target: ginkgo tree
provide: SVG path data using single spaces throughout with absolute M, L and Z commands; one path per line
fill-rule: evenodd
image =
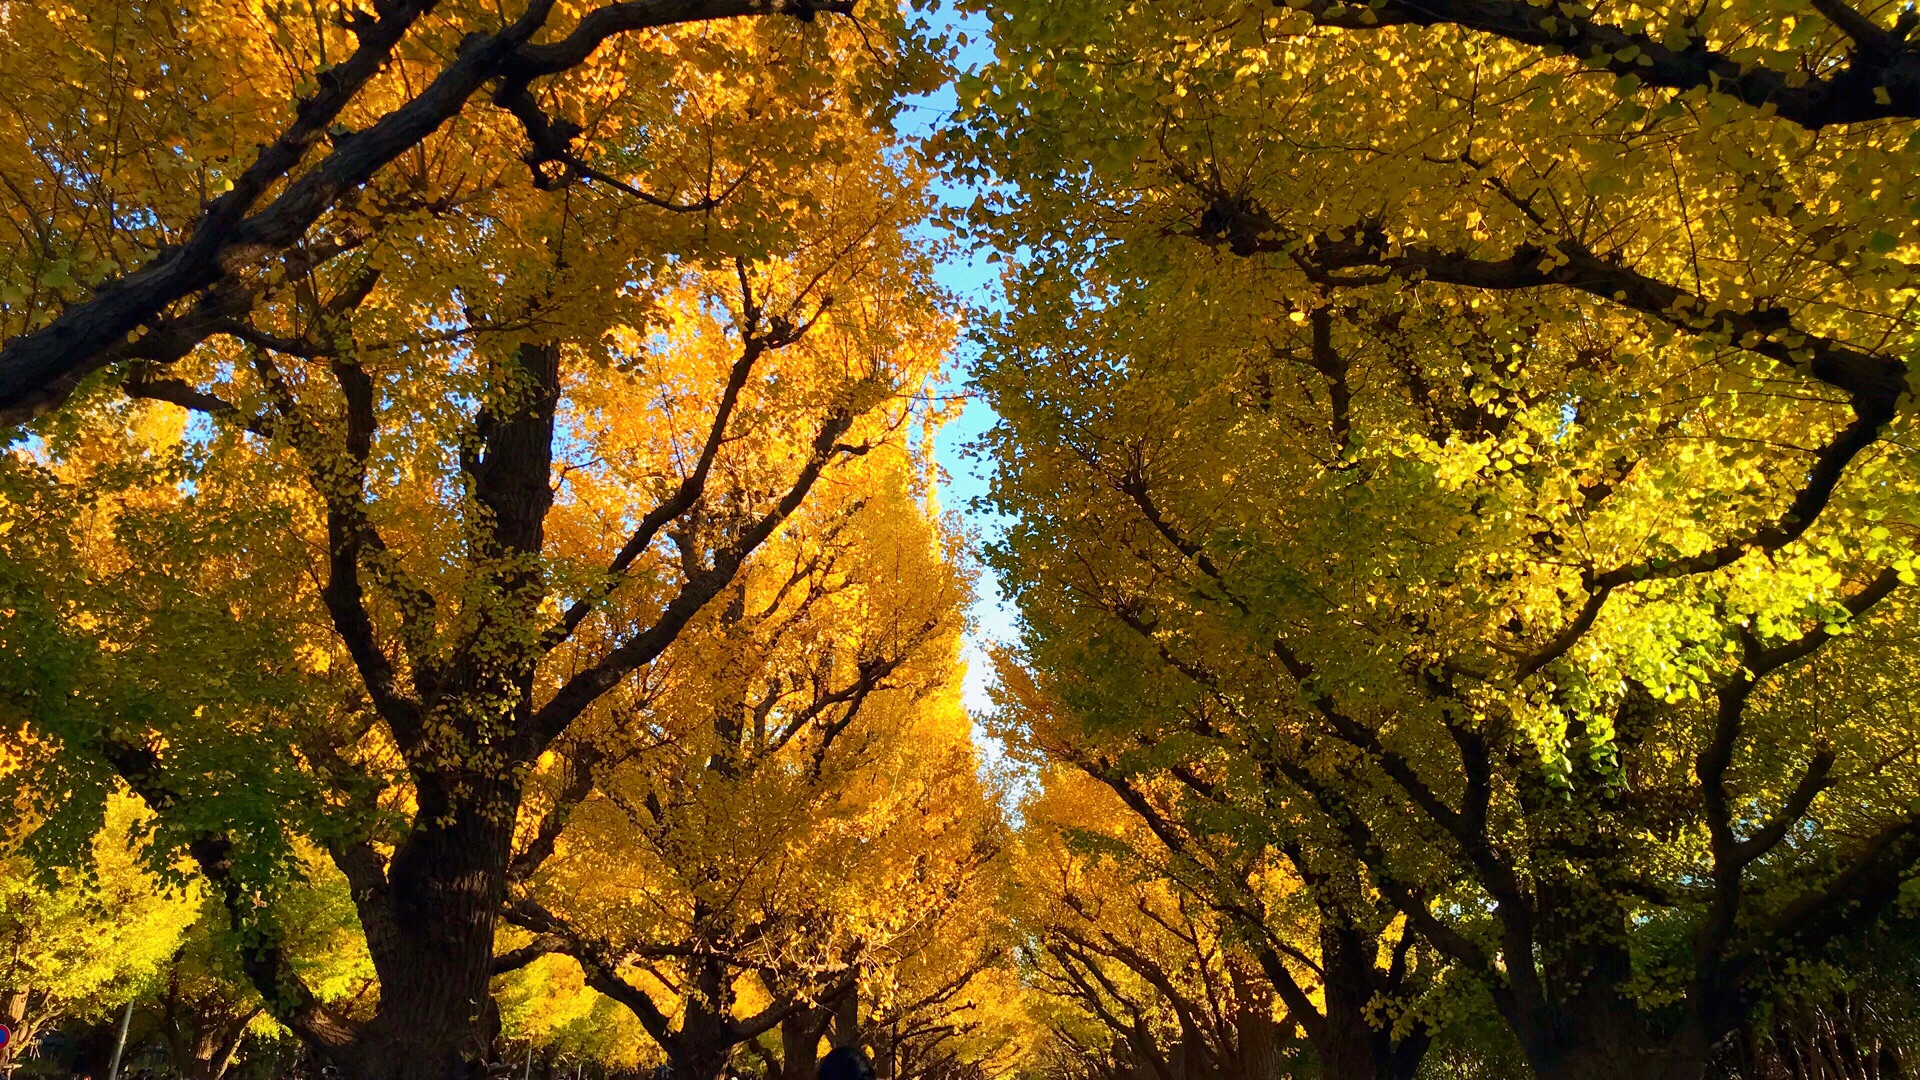
M 1437 1019 L 1461 996 L 1435 981 L 1433 956 L 1421 954 L 1396 909 L 1369 888 L 1359 860 L 1289 829 L 1256 765 L 1226 760 L 1216 739 L 1208 776 L 1193 770 L 1182 738 L 1149 737 L 1079 711 L 1099 687 L 1083 685 L 1079 669 L 1036 670 L 1007 653 L 1001 657 L 998 725 L 1042 773 L 1047 786 L 1029 810 L 1029 843 L 1040 856 L 1041 879 L 1031 887 L 1045 903 L 1034 936 L 1064 940 L 1045 950 L 1059 966 L 1042 988 L 1067 994 L 1111 1029 L 1119 1020 L 1135 1066 L 1199 1076 L 1281 1068 L 1279 1036 L 1297 1031 L 1292 1068 L 1311 1060 L 1322 1076 L 1416 1076 L 1441 1026 Z M 1146 998 L 1117 994 L 1125 1012 L 1099 999 L 1117 995 L 1094 973 L 1114 963 L 1144 980 Z M 1179 1032 L 1178 1053 L 1153 1047 L 1169 1013 Z M 1219 983 L 1182 988 L 1172 973 L 1196 967 Z M 1148 927 L 1109 898 L 1128 895 Z M 1130 895 L 1111 882 L 1128 873 L 1138 882 Z M 1088 848 L 1084 864 L 1070 857 L 1076 844 Z M 1156 942 L 1155 924 L 1173 938 Z M 1169 950 L 1184 960 L 1155 959 Z
M 332 1068 L 377 1080 L 476 1075 L 497 1067 L 501 1027 L 639 1064 L 638 1030 L 685 1080 L 739 1071 L 808 1080 L 823 1042 L 871 1044 L 887 1077 L 962 1080 L 1047 1065 L 1008 1046 L 1055 1020 L 1063 1072 L 1272 1073 L 1283 1030 L 1328 1080 L 1414 1076 L 1467 1046 L 1491 1070 L 1513 1049 L 1541 1077 L 1698 1076 L 1799 1054 L 1796 1031 L 1850 1017 L 1856 986 L 1894 1001 L 1903 967 L 1861 958 L 1912 935 L 1919 824 L 1910 358 L 1920 333 L 1920 23 L 1909 10 L 1825 0 L 1605 3 L 1455 0 L 962 3 L 990 23 L 996 59 L 958 84 L 961 113 L 935 152 L 980 194 L 963 223 L 1007 264 L 1004 308 L 977 329 L 1004 532 L 988 556 L 1022 614 L 1022 641 L 1002 659 L 999 723 L 1038 784 L 1017 834 L 1002 823 L 954 696 L 966 573 L 928 498 L 935 386 L 957 328 L 934 276 L 927 160 L 892 129 L 907 93 L 933 88 L 943 58 L 902 7 L 835 0 L 215 0 L 194 4 L 0 4 L 0 424 L 0 695 L 8 855 L 44 874 L 88 862 L 131 793 L 146 872 L 220 906 L 229 958 L 268 1013 Z M 343 881 L 357 940 L 317 942 L 299 900 Z M 182 1052 L 214 1072 L 250 999 L 220 987 L 214 1053 Z M 349 956 L 371 974 L 347 996 L 317 976 Z
M 1167 775 L 1255 846 L 1294 844 L 1366 865 L 1371 889 L 1409 919 L 1432 946 L 1484 982 L 1545 1075 L 1673 1054 L 1660 1068 L 1692 1068 L 1770 992 L 1769 981 L 1892 910 L 1915 852 L 1903 763 L 1913 747 L 1898 659 L 1905 564 L 1902 458 L 1873 454 L 1858 479 L 1827 498 L 1816 522 L 1769 547 L 1746 538 L 1805 505 L 1797 461 L 1802 403 L 1759 397 L 1761 427 L 1730 425 L 1699 385 L 1669 380 L 1677 416 L 1585 407 L 1617 392 L 1618 369 L 1594 380 L 1531 355 L 1540 384 L 1474 401 L 1472 391 L 1410 401 L 1403 388 L 1439 373 L 1399 367 L 1416 352 L 1341 348 L 1356 361 L 1350 430 L 1336 437 L 1324 392 L 1276 364 L 1300 362 L 1224 344 L 1213 369 L 1128 311 L 1117 320 L 1120 348 L 1146 347 L 1150 366 L 1059 351 L 1056 365 L 1029 351 L 999 373 L 1006 429 L 1021 425 L 1021 453 L 999 495 L 1034 525 L 1011 532 L 1000 562 L 1028 610 L 1028 649 L 1042 669 L 1076 673 L 1080 722 L 1135 732 L 1134 765 Z M 1629 587 L 1560 654 L 1517 676 L 1564 633 L 1552 620 L 1574 618 L 1564 575 L 1586 548 L 1635 570 Z M 1716 532 L 1758 549 L 1749 559 L 1685 576 L 1657 574 L 1717 542 Z M 1601 926 L 1615 928 L 1618 966 L 1596 970 Z M 1891 626 L 1848 633 L 1849 624 L 1884 606 Z M 1871 720 L 1843 711 L 1842 686 L 1873 706 Z M 1651 533 L 1677 539 L 1670 555 L 1639 555 Z M 1645 1033 L 1639 1045 L 1614 1043 L 1630 1022 Z M 1537 984 L 1511 956 L 1538 957 Z M 1196 337 L 1192 312 L 1169 332 Z
M 38 1035 L 71 1018 L 99 1019 L 156 980 L 195 914 L 194 898 L 170 892 L 140 863 L 137 834 L 142 811 L 136 800 L 122 796 L 110 807 L 104 827 L 93 839 L 80 866 L 45 874 L 17 854 L 0 863 L 0 1020 L 13 1034 L 8 1046 L 0 1049 L 0 1068 L 16 1069 L 31 1050 Z
M 8 88 L 0 187 L 15 251 L 0 290 L 0 417 L 13 424 L 54 407 L 97 370 L 116 382 L 134 365 L 170 365 L 210 338 L 226 336 L 297 281 L 360 246 L 377 223 L 445 212 L 514 169 L 524 181 L 502 195 L 515 200 L 586 183 L 669 212 L 698 213 L 750 188 L 779 191 L 779 173 L 736 159 L 728 172 L 704 135 L 633 126 L 608 104 L 623 97 L 670 113 L 678 77 L 730 67 L 764 85 L 848 77 L 847 97 L 884 110 L 895 88 L 915 85 L 934 70 L 924 49 L 894 50 L 881 64 L 834 64 L 819 55 L 788 65 L 751 50 L 723 60 L 702 44 L 663 48 L 646 31 L 776 15 L 797 25 L 852 12 L 852 0 L 616 0 L 594 5 L 538 0 L 505 6 L 474 0 L 371 0 L 368 4 L 224 3 L 186 7 L 137 3 L 63 3 L 9 8 L 0 22 L 0 46 L 16 78 Z M 857 20 L 869 43 L 905 41 L 899 11 L 870 4 Z M 718 127 L 779 122 L 770 114 L 716 119 Z M 497 141 L 505 156 L 467 158 L 468 145 Z M 811 148 L 803 133 L 785 149 L 803 160 Z
M 606 716 L 563 740 L 541 778 L 543 810 L 511 872 L 516 886 L 506 917 L 532 937 L 495 961 L 501 971 L 559 952 L 580 963 L 588 984 L 630 1009 L 679 1075 L 715 1075 L 749 1048 L 787 1080 L 811 1080 L 821 1038 L 849 1039 L 891 1008 L 912 1013 L 911 1001 L 880 1001 L 874 995 L 889 974 L 924 950 L 967 945 L 940 937 L 959 909 L 978 909 L 998 845 L 993 804 L 978 778 L 966 717 L 955 701 L 956 643 L 966 585 L 911 493 L 908 456 L 875 453 L 837 476 L 701 617 L 676 651 L 651 667 Z M 958 996 L 983 965 L 961 965 L 946 996 Z M 766 1053 L 762 1038 L 778 1028 L 778 1053 Z M 981 961 L 992 959 L 989 941 L 971 947 Z
M 951 328 L 928 277 L 930 246 L 909 231 L 925 215 L 922 170 L 890 134 L 891 86 L 914 63 L 913 44 L 861 23 L 745 20 L 638 38 L 563 93 L 530 102 L 525 82 L 495 90 L 507 112 L 466 119 L 413 150 L 305 243 L 329 249 L 219 318 L 219 333 L 166 364 L 154 358 L 45 421 L 39 441 L 9 455 L 8 540 L 24 574 L 9 631 L 9 711 L 32 733 L 40 767 L 75 797 L 48 819 L 50 839 L 88 834 L 90 806 L 123 783 L 155 810 L 154 859 L 183 852 L 233 914 L 246 972 L 278 1021 L 343 1070 L 359 1076 L 449 1076 L 487 1060 L 498 1018 L 488 990 L 525 787 L 542 756 L 582 725 L 614 724 L 631 689 L 822 485 L 865 456 L 897 454 L 930 415 L 922 392 L 942 362 Z M 347 881 L 379 982 L 367 1015 L 337 1011 L 302 980 L 270 898 L 302 842 L 317 844 Z M 571 114 L 592 120 L 619 161 L 525 164 L 526 137 L 556 138 Z M 559 51 L 602 41 L 638 10 L 621 5 L 550 32 Z M 369 50 L 389 24 L 287 30 L 316 59 L 348 32 Z M 456 74 L 507 47 L 481 37 L 448 61 Z M 380 66 L 382 85 L 402 93 L 421 73 L 401 61 Z M 508 29 L 525 42 L 553 11 L 538 3 Z M 330 165 L 276 195 L 300 204 Z M 107 285 L 59 319 L 130 293 Z M 443 100 L 432 80 L 396 113 Z M 418 11 L 401 5 L 378 17 L 407 25 Z
M 1490 293 L 1514 321 L 1570 317 L 1594 305 L 1634 314 L 1649 333 L 1722 348 L 1804 373 L 1842 393 L 1861 421 L 1845 442 L 1857 446 L 1890 417 L 1907 385 L 1916 190 L 1912 104 L 1845 105 L 1846 92 L 1890 99 L 1913 71 L 1909 16 L 1890 29 L 1838 1 L 1804 4 L 1618 5 L 1618 11 L 1467 3 L 1405 11 L 1396 6 L 1193 4 L 1180 9 L 1011 7 L 992 13 L 1006 59 L 961 85 L 979 120 L 954 142 L 961 168 L 995 173 L 1018 194 L 1003 216 L 997 199 L 978 203 L 979 221 L 1004 248 L 1084 244 L 1083 223 L 1097 222 L 1113 236 L 1177 233 L 1263 263 L 1289 266 L 1310 290 L 1390 293 L 1419 280 Z
M 1030 663 L 1079 682 L 1066 704 L 1082 723 L 1145 742 L 1136 762 L 1217 813 L 1254 850 L 1292 840 L 1365 867 L 1365 889 L 1391 906 L 1459 977 L 1481 984 L 1541 1076 L 1699 1075 L 1722 1042 L 1881 918 L 1904 918 L 1900 890 L 1920 851 L 1912 800 L 1910 685 L 1898 660 L 1909 612 L 1912 467 L 1902 443 L 1913 337 L 1914 123 L 1900 105 L 1911 19 L 1839 5 L 1192 5 L 1012 6 L 992 12 L 998 60 L 961 89 L 971 116 L 951 144 L 957 166 L 996 182 L 971 219 L 1016 264 L 980 380 L 1000 413 L 997 502 L 1018 520 L 995 558 L 1022 605 Z
M 249 1055 L 291 1041 L 288 1033 L 269 1016 L 266 1002 L 244 971 L 242 941 L 235 941 L 232 916 L 220 898 L 198 888 L 200 902 L 195 921 L 152 981 L 151 989 L 134 1002 L 133 1027 L 150 1032 L 148 1044 L 162 1048 L 172 1069 L 193 1080 L 222 1080 Z M 345 1013 L 358 1012 L 378 985 L 344 878 L 328 866 L 322 853 L 304 848 L 299 854 L 298 885 L 273 890 L 276 917 L 288 932 L 283 947 L 297 960 L 301 977 L 317 995 Z
M 1166 1080 L 1277 1076 L 1299 1067 L 1299 1018 L 1277 996 L 1247 942 L 1227 916 L 1191 887 L 1196 859 L 1185 870 L 1173 868 L 1149 825 L 1102 783 L 1074 766 L 1043 767 L 1039 789 L 1025 801 L 1017 859 L 1017 916 L 1025 926 L 1023 963 L 1035 993 L 1034 1007 L 1047 1024 L 1058 1066 L 1069 1075 L 1093 1077 L 1151 1076 Z M 1280 947 L 1299 952 L 1290 940 Z
M 1075 352 L 1087 329 L 1049 350 L 1017 351 L 990 377 L 1007 439 L 999 500 L 1020 516 L 995 558 L 1023 607 L 1027 661 L 1060 678 L 1067 715 L 1111 741 L 1103 757 L 1070 742 L 1062 759 L 1171 782 L 1205 830 L 1226 831 L 1253 852 L 1298 850 L 1306 867 L 1365 867 L 1356 900 L 1385 904 L 1463 975 L 1485 986 L 1544 1076 L 1646 1066 L 1686 1075 L 1773 993 L 1882 915 L 1899 916 L 1902 884 L 1916 861 L 1910 684 L 1899 661 L 1908 618 L 1899 583 L 1911 573 L 1904 454 L 1872 454 L 1807 512 L 1803 403 L 1763 390 L 1728 410 L 1701 383 L 1663 377 L 1644 400 L 1607 408 L 1623 372 L 1585 373 L 1533 352 L 1529 372 L 1414 398 L 1404 388 L 1439 377 L 1399 342 L 1349 343 L 1350 429 L 1336 436 L 1326 393 L 1242 326 L 1189 351 L 1208 326 L 1184 311 L 1118 312 L 1111 354 Z M 1605 611 L 1577 626 L 1579 566 L 1588 552 L 1632 573 Z M 1687 563 L 1722 542 L 1753 550 L 1721 567 Z M 1304 356 L 1315 333 L 1311 316 L 1295 338 Z

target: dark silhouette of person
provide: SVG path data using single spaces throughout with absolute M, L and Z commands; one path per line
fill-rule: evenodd
M 817 1071 L 818 1080 L 874 1080 L 874 1070 L 864 1050 L 856 1046 L 842 1046 L 832 1050 L 820 1060 Z

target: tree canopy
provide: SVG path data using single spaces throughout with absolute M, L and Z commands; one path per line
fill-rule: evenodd
M 1911 660 L 1920 562 L 1911 358 L 1920 336 L 1920 15 L 1839 0 L 1257 2 L 757 0 L 114 0 L 0 7 L 0 244 L 0 791 L 0 1007 L 27 1038 L 2 1065 L 46 1072 L 137 1066 L 183 1076 L 542 1077 L 817 1080 L 828 1049 L 853 1047 L 882 1080 L 1414 1080 L 1429 1077 L 1880 1078 L 1910 1071 L 1920 1022 L 1920 689 Z M 986 412 L 986 485 L 970 500 L 939 440 L 961 408 Z M 984 302 L 956 289 L 970 256 L 997 268 Z M 998 641 L 975 620 L 996 593 L 1016 616 Z M 990 691 L 969 696 L 965 655 L 991 656 Z

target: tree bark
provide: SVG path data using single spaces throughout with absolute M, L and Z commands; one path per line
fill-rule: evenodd
M 1710 1032 L 1695 1010 L 1676 1030 L 1648 1015 L 1619 988 L 1632 976 L 1631 959 L 1618 945 L 1596 944 L 1580 953 L 1580 963 L 1548 965 L 1548 984 L 1570 988 L 1564 995 L 1528 1010 L 1508 1003 L 1502 1010 L 1540 1080 L 1598 1080 L 1603 1077 L 1644 1077 L 1650 1080 L 1702 1080 L 1712 1047 L 1722 1032 Z M 1565 940 L 1571 933 L 1554 935 Z
M 831 1037 L 832 1045 L 836 1048 L 858 1045 L 860 1040 L 859 1007 L 859 995 L 857 985 L 851 987 L 834 1002 Z
M 1533 1068 L 1540 1080 L 1620 1080 L 1624 1078 L 1645 1078 L 1649 1080 L 1702 1080 L 1708 1063 L 1704 1057 L 1677 1046 L 1655 1047 L 1624 1045 L 1603 1038 L 1536 1060 Z
M 1327 1080 L 1412 1080 L 1430 1041 L 1423 1027 L 1396 1042 L 1390 1027 L 1383 1027 L 1368 1011 L 1378 989 L 1379 973 L 1375 967 L 1376 939 L 1351 927 L 1323 919 L 1321 941 L 1326 1021 L 1320 1038 L 1313 1042 Z
M 675 1080 L 717 1080 L 724 1075 L 733 1047 L 741 1041 L 735 1034 L 732 1016 L 733 993 L 731 973 L 720 957 L 702 957 L 690 963 L 690 992 L 685 996 L 683 1026 L 668 1048 L 670 1065 Z
M 441 800 L 449 812 L 435 820 L 429 799 L 423 799 L 419 824 L 392 858 L 387 916 L 393 933 L 369 933 L 369 940 L 383 939 L 375 958 L 382 989 L 378 1013 L 349 1050 L 329 1054 L 367 1080 L 437 1080 L 480 1073 L 498 1030 L 498 1016 L 489 991 L 496 921 L 503 902 L 518 788 L 514 781 L 471 777 L 465 782 L 479 789 L 477 797 Z
M 795 1011 L 781 1023 L 782 1057 L 781 1080 L 816 1080 L 819 1055 L 819 1045 L 832 1016 L 826 1009 L 815 1008 Z

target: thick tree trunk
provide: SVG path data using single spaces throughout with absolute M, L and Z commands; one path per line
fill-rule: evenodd
M 1396 1041 L 1390 1028 L 1382 1028 L 1368 1009 L 1376 994 L 1379 974 L 1374 965 L 1378 948 L 1376 940 L 1352 928 L 1326 922 L 1320 937 L 1325 990 L 1325 1029 L 1314 1043 L 1326 1080 L 1412 1080 L 1430 1041 L 1423 1029 Z
M 26 989 L 0 991 L 0 1022 L 4 1022 L 13 1035 L 7 1046 L 0 1048 L 0 1069 L 5 1069 L 10 1074 L 17 1058 L 37 1036 L 40 1018 L 31 1007 L 31 991 Z
M 851 986 L 834 1003 L 831 1038 L 832 1045 L 837 1048 L 858 1045 L 860 1040 L 860 1006 L 857 986 Z
M 1522 1046 L 1539 1080 L 1601 1080 L 1605 1078 L 1629 1077 L 1650 1080 L 1703 1080 L 1715 1040 L 1697 1025 L 1689 1025 L 1677 1033 L 1655 1033 L 1647 1017 L 1621 997 L 1609 993 L 1581 995 L 1574 1004 L 1550 1010 L 1548 1022 L 1535 1024 L 1530 1032 L 1522 1032 Z
M 1708 1063 L 1703 1057 L 1679 1048 L 1636 1048 L 1614 1045 L 1576 1047 L 1535 1061 L 1534 1068 L 1539 1080 L 1621 1080 L 1625 1078 L 1644 1078 L 1648 1080 L 1702 1080 Z
M 682 1026 L 669 1050 L 669 1063 L 675 1080 L 717 1080 L 724 1075 L 736 1040 L 733 1031 L 731 1012 L 733 1001 L 730 973 L 720 958 L 708 957 L 691 964 L 691 992 L 686 996 Z M 701 920 L 696 906 L 696 921 Z
M 782 1057 L 781 1080 L 816 1080 L 819 1056 L 819 1045 L 832 1015 L 826 1009 L 812 1008 L 795 1011 L 781 1023 Z
M 1281 1076 L 1281 1047 L 1283 1033 L 1264 1006 L 1268 1003 L 1262 997 L 1244 1002 L 1235 1019 L 1236 1051 L 1233 1080 L 1278 1080 Z M 1244 981 L 1236 979 L 1238 993 Z
M 1632 957 L 1616 941 L 1594 940 L 1587 946 L 1541 966 L 1536 983 L 1545 999 L 1527 1007 L 1509 997 L 1502 1012 L 1540 1080 L 1598 1080 L 1603 1077 L 1629 1077 L 1650 1080 L 1703 1080 L 1715 1042 L 1738 1026 L 1730 1020 L 1745 1012 L 1712 983 L 1692 987 L 1680 1024 L 1645 1012 L 1625 988 L 1633 977 Z M 1550 927 L 1545 938 L 1563 941 L 1579 940 L 1580 928 Z M 1575 903 L 1555 898 L 1547 907 L 1551 910 L 1577 910 Z
M 423 782 L 416 824 L 389 864 L 384 896 L 355 896 L 379 978 L 380 1002 L 375 1016 L 348 1040 L 316 1047 L 329 1061 L 354 1080 L 456 1080 L 481 1074 L 498 1030 L 498 1016 L 489 990 L 496 923 L 503 901 L 518 791 L 515 782 L 469 775 L 453 780 Z
M 329 1056 L 369 1080 L 448 1080 L 481 1072 L 498 1031 L 498 1014 L 489 990 L 495 928 L 503 904 L 521 789 L 512 764 L 531 761 L 539 746 L 527 744 L 533 710 L 533 662 L 524 657 L 503 662 L 477 643 L 431 677 L 440 709 L 428 708 L 422 742 L 410 750 L 418 805 L 412 829 L 388 865 L 383 904 L 356 897 L 380 979 L 380 1010 L 349 1046 L 329 1050 Z M 560 348 L 551 344 L 522 346 L 515 354 L 517 375 L 502 382 L 500 416 L 482 422 L 484 455 L 463 456 L 462 469 L 472 480 L 475 500 L 487 509 L 485 555 L 530 556 L 543 549 L 544 520 L 553 500 L 550 479 Z M 508 620 L 530 619 L 539 581 L 536 570 L 519 566 L 495 577 Z M 512 703 L 506 717 L 494 714 L 502 701 Z

